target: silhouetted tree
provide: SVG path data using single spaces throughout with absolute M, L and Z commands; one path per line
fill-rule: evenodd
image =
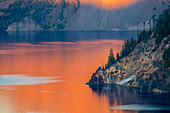
M 108 61 L 108 65 L 109 67 L 115 63 L 115 57 L 114 59 L 113 49 L 111 47 L 110 52 L 108 59 L 110 59 Z
M 114 59 L 113 49 L 111 47 L 110 52 L 108 58 L 108 62 L 109 63 L 105 64 L 105 69 L 107 69 L 108 68 L 116 62 L 115 57 Z
M 120 60 L 120 56 L 118 52 L 116 56 L 117 57 L 116 60 L 119 61 Z

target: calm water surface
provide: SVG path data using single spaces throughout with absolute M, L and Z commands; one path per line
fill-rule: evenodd
M 129 88 L 117 86 L 87 86 L 85 84 L 89 79 L 92 74 L 98 67 L 107 62 L 107 58 L 110 48 L 113 48 L 115 54 L 120 51 L 124 40 L 131 37 L 136 37 L 136 32 L 8 32 L 0 32 L 0 113 L 132 113 L 148 113 L 152 112 L 155 113 L 166 112 L 168 113 L 170 109 L 169 94 L 159 94 L 151 95 L 139 93 L 138 89 Z

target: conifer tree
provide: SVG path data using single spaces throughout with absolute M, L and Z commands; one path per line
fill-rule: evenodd
M 115 63 L 115 57 L 114 59 L 113 49 L 111 47 L 110 52 L 108 59 L 108 67 L 109 67 Z
M 116 57 L 118 58 L 115 60 L 119 61 L 120 60 L 120 56 L 118 52 Z

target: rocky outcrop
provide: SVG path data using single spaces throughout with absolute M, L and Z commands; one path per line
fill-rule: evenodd
M 99 67 L 95 73 L 94 72 L 92 76 L 91 77 L 91 78 L 87 84 L 96 85 L 101 85 L 108 84 L 108 80 L 105 75 L 104 71 L 100 68 L 102 67 Z
M 8 9 L 9 5 L 14 3 L 14 2 L 18 0 L 0 0 L 0 10 L 7 9 Z
M 27 18 L 27 17 L 23 19 L 19 22 L 15 22 L 12 24 L 8 26 L 7 31 L 39 31 L 44 29 L 38 24 L 38 23 L 34 21 L 30 18 Z
M 155 40 L 156 39 L 152 38 L 145 43 L 141 43 L 137 45 L 134 51 L 124 58 L 118 62 L 107 69 L 103 70 L 100 68 L 94 73 L 88 83 L 88 84 L 92 85 L 109 84 L 119 84 L 125 86 L 135 87 L 139 87 L 141 92 L 170 92 L 170 67 L 165 67 L 162 57 L 164 50 L 170 46 L 169 36 L 163 39 L 162 43 L 158 46 L 155 44 Z M 168 40 L 168 43 L 164 43 L 165 41 L 167 42 Z

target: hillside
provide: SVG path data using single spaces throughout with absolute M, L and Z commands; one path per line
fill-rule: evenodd
M 131 31 L 141 30 L 145 27 L 148 30 L 150 26 L 149 22 L 153 23 L 153 20 L 156 19 L 161 12 L 170 5 L 169 0 L 141 0 L 134 3 L 125 7 L 113 9 L 109 10 L 98 7 L 91 3 L 96 3 L 92 1 L 87 4 L 84 4 L 85 1 L 81 0 L 43 0 L 0 0 L 0 29 L 11 31 L 23 31 L 46 30 L 81 30 L 85 31 L 92 30 L 124 30 Z M 107 5 L 107 3 L 101 3 Z M 102 4 L 97 4 L 100 5 Z
M 169 0 L 137 0 L 137 2 L 126 7 L 116 9 L 108 10 L 102 9 L 94 6 L 90 4 L 81 4 L 79 9 L 74 16 L 71 17 L 67 24 L 65 29 L 68 30 L 93 30 L 128 30 L 136 31 L 137 29 L 139 30 L 143 30 L 144 26 L 143 22 L 144 23 L 145 21 L 145 28 L 148 29 L 149 29 L 149 21 L 153 20 L 153 18 L 157 18 L 162 11 L 170 5 L 169 2 Z
M 55 0 L 7 0 L 3 0 L 1 1 L 0 2 L 0 29 L 3 29 L 9 31 L 25 31 L 44 30 L 60 30 L 64 29 L 66 24 L 69 19 L 78 9 L 79 5 L 79 1 L 77 0 L 67 0 L 65 1 L 61 0 L 56 2 Z
M 87 0 L 0 0 L 0 29 L 10 31 L 25 31 L 48 30 L 79 30 L 88 31 L 105 30 L 103 31 L 112 30 L 116 30 L 114 31 L 120 30 L 131 31 L 142 30 L 145 26 L 145 29 L 149 29 L 150 26 L 153 22 L 164 9 L 170 6 L 169 0 L 131 0 L 131 2 L 135 2 L 127 5 L 127 1 L 118 0 L 118 2 L 110 2 L 102 0 L 101 1 L 91 0 L 93 1 Z
M 158 89 L 162 91 L 170 91 L 170 68 L 166 69 L 162 66 L 163 62 L 162 57 L 163 51 L 162 47 L 165 40 L 168 40 L 167 36 L 160 45 L 158 49 L 154 52 L 152 51 L 155 47 L 155 41 L 154 39 L 150 39 L 147 43 L 142 43 L 138 45 L 132 53 L 107 69 L 103 70 L 100 68 L 94 73 L 89 82 L 89 84 L 93 85 L 112 84 L 118 84 L 126 86 L 139 87 L 141 87 L 141 91 L 144 92 L 151 92 L 155 89 Z M 128 78 L 131 80 L 122 84 L 121 83 L 120 81 L 127 78 Z M 165 44 L 165 48 L 169 47 L 170 43 L 170 40 L 166 46 Z M 132 75 L 137 75 L 133 77 L 131 79 L 128 77 L 134 76 Z
M 106 66 L 101 68 L 101 67 L 93 74 L 91 78 L 87 84 L 92 85 L 116 84 L 117 84 L 125 86 L 136 87 L 140 88 L 141 93 L 142 92 L 170 92 L 170 55 L 169 57 L 170 51 L 170 9 L 165 11 L 164 12 L 164 13 L 160 15 L 155 27 L 152 33 L 148 32 L 148 34 L 149 35 L 144 35 L 147 34 L 145 30 L 141 32 L 138 36 L 138 40 L 137 41 L 133 41 L 133 39 L 125 41 L 120 57 L 122 57 L 119 61 L 117 56 L 117 62 L 114 61 L 111 66 L 109 63 L 115 59 L 113 56 L 112 51 L 109 57 L 109 61 L 107 65 Z M 111 57 L 113 57 L 113 60 L 110 60 Z M 135 45 L 133 44 L 136 43 Z M 134 49 L 132 48 L 135 47 Z

